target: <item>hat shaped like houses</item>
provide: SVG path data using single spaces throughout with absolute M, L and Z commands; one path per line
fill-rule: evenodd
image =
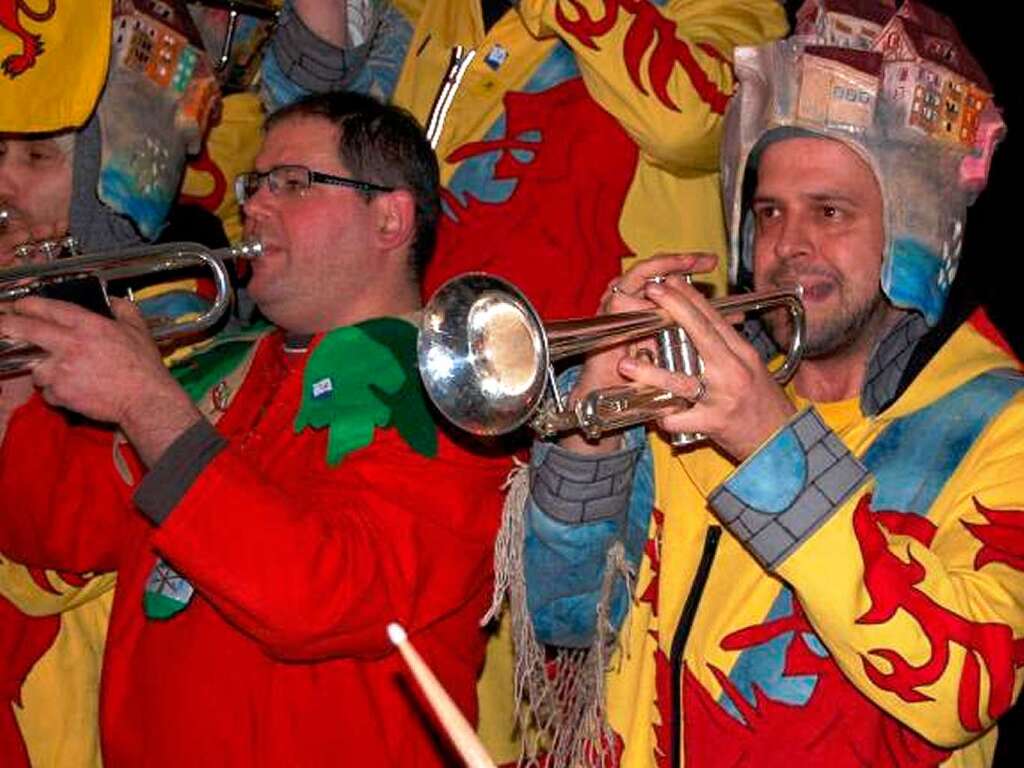
M 886 240 L 880 287 L 895 306 L 919 311 L 933 325 L 941 314 L 960 256 L 966 209 L 985 185 L 994 149 L 1006 128 L 993 102 L 989 82 L 947 18 L 913 0 L 907 0 L 899 10 L 880 0 L 807 0 L 797 15 L 797 33 L 788 39 L 764 46 L 737 48 L 734 58 L 739 87 L 728 111 L 723 148 L 723 186 L 731 246 L 730 277 L 736 283 L 741 269 L 751 270 L 753 223 L 744 199 L 744 180 L 766 144 L 796 136 L 818 136 L 840 141 L 861 156 L 873 170 L 882 191 Z

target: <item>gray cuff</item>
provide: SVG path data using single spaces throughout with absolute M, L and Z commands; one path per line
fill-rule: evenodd
M 580 455 L 556 446 L 551 446 L 540 463 L 531 474 L 531 494 L 534 501 L 546 515 L 561 522 L 573 524 L 591 522 L 625 515 L 628 506 L 633 475 L 642 447 L 625 448 L 610 454 L 596 455 Z
M 721 521 L 752 553 L 766 569 L 776 568 L 824 523 L 865 480 L 869 473 L 839 439 L 821 420 L 816 411 L 812 409 L 803 412 L 752 456 L 722 485 L 711 494 L 709 502 Z
M 314 93 L 324 93 L 338 88 L 345 80 L 354 67 L 361 67 L 366 59 L 368 48 L 365 44 L 356 48 L 348 49 L 338 48 L 323 40 L 310 30 L 295 11 L 287 4 L 282 10 L 280 20 L 271 42 L 271 49 L 281 71 L 295 84 L 307 91 Z
M 139 510 L 156 525 L 161 525 L 184 496 L 203 470 L 228 443 L 205 418 L 198 421 L 176 439 L 149 471 L 135 491 L 134 501 Z

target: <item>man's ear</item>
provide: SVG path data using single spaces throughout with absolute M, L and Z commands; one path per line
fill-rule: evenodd
M 375 214 L 374 219 L 376 230 L 375 235 L 378 245 L 385 250 L 399 250 L 411 244 L 415 236 L 415 200 L 411 191 L 403 189 L 398 189 L 391 192 L 376 195 L 372 202 Z

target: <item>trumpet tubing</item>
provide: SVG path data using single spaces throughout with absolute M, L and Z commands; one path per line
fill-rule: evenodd
M 662 366 L 691 375 L 699 374 L 703 365 L 687 334 L 661 309 L 543 323 L 526 298 L 506 280 L 474 272 L 451 279 L 436 292 L 424 309 L 418 344 L 420 373 L 429 396 L 445 417 L 468 432 L 485 435 L 505 434 L 528 422 L 544 437 L 576 428 L 593 439 L 607 431 L 650 421 L 686 406 L 688 402 L 668 392 L 647 387 L 618 387 L 592 392 L 571 407 L 560 401 L 551 364 L 567 357 L 584 354 L 645 337 L 656 337 L 659 361 Z M 785 362 L 773 374 L 780 383 L 789 379 L 799 362 L 803 343 L 803 310 L 800 286 L 712 300 L 713 307 L 722 314 L 757 312 L 783 307 L 790 313 L 794 330 Z M 678 435 L 671 438 L 674 444 L 685 445 L 703 436 Z
M 150 325 L 150 331 L 156 343 L 165 343 L 202 333 L 214 325 L 228 309 L 232 298 L 229 274 L 225 266 L 226 259 L 256 259 L 263 249 L 258 242 L 246 242 L 236 246 L 215 250 L 193 243 L 174 243 L 163 245 L 141 246 L 70 257 L 49 262 L 22 265 L 0 269 L 0 302 L 10 302 L 27 296 L 36 295 L 65 298 L 60 289 L 84 282 L 98 286 L 99 298 L 82 304 L 96 311 L 110 312 L 109 284 L 113 281 L 145 277 L 192 267 L 204 267 L 209 271 L 216 291 L 213 301 L 208 309 L 195 318 L 181 322 L 163 320 Z M 0 375 L 11 375 L 28 369 L 40 356 L 40 350 L 18 342 L 0 341 Z

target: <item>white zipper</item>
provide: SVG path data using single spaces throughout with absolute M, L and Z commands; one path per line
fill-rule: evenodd
M 452 59 L 444 78 L 442 86 L 430 114 L 426 131 L 426 136 L 432 148 L 436 149 L 444 126 L 445 120 L 465 73 L 476 54 L 474 49 L 466 49 L 461 46 L 455 46 L 453 50 Z

